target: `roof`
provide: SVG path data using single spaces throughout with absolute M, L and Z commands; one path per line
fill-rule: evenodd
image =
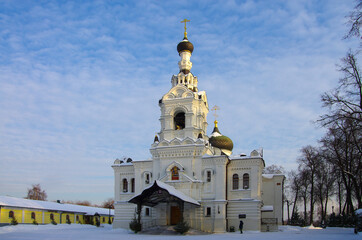
M 68 212 L 72 212 L 81 213 L 87 215 L 93 215 L 97 213 L 100 215 L 109 215 L 109 209 L 85 206 L 70 204 L 65 204 L 54 202 L 34 200 L 19 198 L 4 196 L 0 196 L 0 206 L 26 208 L 57 211 Z M 114 210 L 111 209 L 110 214 L 114 216 Z
M 179 191 L 174 188 L 174 187 L 160 181 L 156 180 L 155 181 L 152 185 L 151 185 L 143 190 L 142 193 L 136 195 L 128 201 L 134 203 L 142 202 L 143 205 L 151 206 L 152 207 L 157 205 L 158 203 L 169 200 L 169 198 L 163 194 L 159 193 L 155 193 L 159 190 L 164 190 L 170 195 L 176 198 L 185 202 L 187 202 L 194 205 L 200 206 L 200 203 L 194 199 Z

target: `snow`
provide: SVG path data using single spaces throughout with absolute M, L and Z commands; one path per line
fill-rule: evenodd
M 186 202 L 188 202 L 199 206 L 201 204 L 194 199 L 175 189 L 174 187 L 157 180 L 155 180 L 154 184 L 153 184 L 148 187 L 143 190 L 145 190 L 152 187 L 155 183 L 156 184 L 161 188 L 167 191 L 168 191 L 169 194 L 174 196 Z M 130 201 L 135 198 L 141 195 L 143 192 L 135 196 L 128 201 Z
M 356 216 L 357 215 L 358 215 L 362 214 L 362 208 L 355 211 Z
M 92 207 L 84 206 L 69 204 L 60 204 L 62 203 L 44 201 L 34 200 L 4 196 L 0 196 L 0 206 L 16 207 L 25 208 L 37 209 L 46 210 L 51 210 L 69 212 L 84 213 L 87 215 L 93 215 L 97 213 L 101 215 L 109 215 L 109 209 Z M 111 211 L 111 215 L 115 215 L 112 209 Z
M 273 205 L 266 205 L 262 207 L 261 210 L 263 212 L 272 212 L 273 210 Z
M 90 240 L 142 240 L 166 240 L 171 239 L 175 240 L 182 239 L 209 240 L 237 240 L 241 239 L 254 240 L 291 240 L 289 239 L 298 240 L 341 240 L 339 239 L 347 240 L 362 239 L 360 234 L 355 235 L 353 232 L 353 228 L 338 228 L 314 229 L 291 226 L 281 226 L 279 232 L 266 232 L 246 231 L 241 236 L 239 232 L 232 233 L 197 235 L 185 235 L 187 236 L 177 235 L 170 236 L 164 235 L 155 235 L 135 234 L 129 230 L 121 229 L 112 229 L 112 225 L 103 225 L 98 228 L 94 226 L 74 224 L 70 225 L 66 224 L 59 224 L 57 225 L 21 225 L 0 227 L 0 240 L 7 240 L 21 239 L 32 240 L 49 240 L 47 239 L 62 240 L 64 239 L 71 240 L 85 239 Z

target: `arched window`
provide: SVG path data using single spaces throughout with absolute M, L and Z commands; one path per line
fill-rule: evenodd
M 9 211 L 9 218 L 14 218 L 14 212 L 13 211 Z
M 185 114 L 184 112 L 180 112 L 176 114 L 174 118 L 175 128 L 175 130 L 180 130 L 185 128 Z
M 52 212 L 50 215 L 50 220 L 53 220 L 54 222 L 54 214 Z
M 145 175 L 145 184 L 149 184 L 150 182 L 150 175 L 151 174 L 147 173 Z
M 123 192 L 128 192 L 128 183 L 127 179 L 123 179 Z
M 249 174 L 247 173 L 246 172 L 243 176 L 243 189 L 249 189 Z
M 70 218 L 69 215 L 66 215 L 66 220 L 68 220 L 69 222 Z
M 77 214 L 76 219 L 76 221 L 79 221 L 79 216 Z
M 131 180 L 131 191 L 132 193 L 135 192 L 135 180 L 133 177 Z
M 233 180 L 232 189 L 234 190 L 239 189 L 239 178 L 238 174 L 234 174 L 232 178 Z
M 31 215 L 31 219 L 35 219 L 36 217 L 35 212 L 32 212 Z
M 207 182 L 211 182 L 211 171 L 207 171 Z
M 179 170 L 175 165 L 171 170 L 171 176 L 172 176 L 171 180 L 179 180 Z

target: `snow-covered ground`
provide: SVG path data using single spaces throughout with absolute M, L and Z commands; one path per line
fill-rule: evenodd
M 234 239 L 261 240 L 312 240 L 316 239 L 321 240 L 339 240 L 362 239 L 362 234 L 355 235 L 352 228 L 336 228 L 318 229 L 310 227 L 309 228 L 305 228 L 286 226 L 281 226 L 279 232 L 272 232 L 264 233 L 247 231 L 242 235 L 238 233 L 212 234 L 208 235 L 188 235 L 184 236 L 178 235 L 167 236 L 163 235 L 153 235 L 135 234 L 127 230 L 121 229 L 114 230 L 110 225 L 105 225 L 99 228 L 94 226 L 73 224 L 69 225 L 61 224 L 63 225 L 41 225 L 37 226 L 33 225 L 21 225 L 0 227 L 0 240 L 12 240 L 16 239 L 27 240 L 33 239 L 42 240 L 54 239 L 65 240 L 121 240 L 125 239 L 130 240 L 134 239 L 137 240 L 141 239 L 143 240 L 176 239 L 174 240 L 183 239 L 207 240 Z

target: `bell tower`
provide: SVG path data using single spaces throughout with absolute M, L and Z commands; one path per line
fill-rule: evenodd
M 177 46 L 178 53 L 181 59 L 178 63 L 179 69 L 179 73 L 172 76 L 171 81 L 172 86 L 168 93 L 165 94 L 159 102 L 159 105 L 161 109 L 161 115 L 160 119 L 161 125 L 161 130 L 159 133 L 159 141 L 162 142 L 164 140 L 170 142 L 175 139 L 182 141 L 187 138 L 196 141 L 199 137 L 203 138 L 206 134 L 207 126 L 207 115 L 209 111 L 206 93 L 203 91 L 198 91 L 198 78 L 191 73 L 192 63 L 190 59 L 194 49 L 193 44 L 187 39 L 186 24 L 189 20 L 185 19 L 180 23 L 185 23 L 185 30 L 183 39 Z

